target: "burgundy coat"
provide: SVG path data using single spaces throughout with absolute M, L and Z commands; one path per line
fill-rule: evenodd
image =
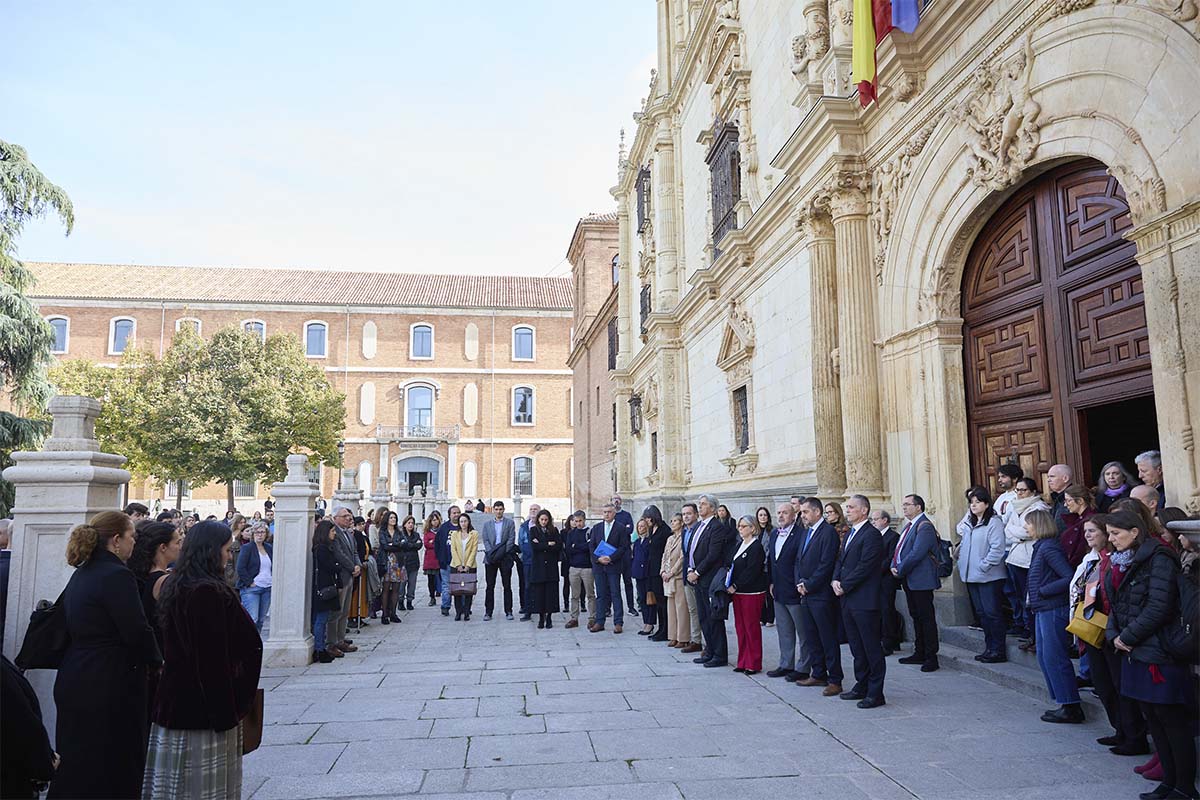
M 163 622 L 164 666 L 155 701 L 153 719 L 161 727 L 172 729 L 205 729 L 220 732 L 233 728 L 250 710 L 258 685 L 262 659 L 262 642 L 255 625 L 242 606 L 236 594 L 224 584 L 195 586 L 177 598 Z
M 1078 515 L 1067 513 L 1063 515 L 1063 520 L 1066 526 L 1059 538 L 1062 549 L 1072 567 L 1078 567 L 1082 562 L 1085 555 L 1090 549 L 1085 539 L 1083 530 L 1084 522 L 1094 516 L 1096 512 L 1089 508 L 1083 515 Z

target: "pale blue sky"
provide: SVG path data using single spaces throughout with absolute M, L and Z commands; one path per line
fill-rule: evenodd
M 22 259 L 189 265 L 286 266 L 463 273 L 567 274 L 564 256 L 577 217 L 611 209 L 619 128 L 632 137 L 632 119 L 654 64 L 655 6 L 652 0 L 535 0 L 439 2 L 74 2 L 5 3 L 0 65 L 0 138 L 22 145 L 46 175 L 69 191 L 78 220 L 71 238 L 49 221 L 30 226 L 19 244 Z

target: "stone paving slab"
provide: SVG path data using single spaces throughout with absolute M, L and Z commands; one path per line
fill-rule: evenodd
M 1037 718 L 1051 704 L 946 668 L 930 675 L 888 659 L 887 706 L 871 710 L 763 675 L 744 676 L 727 669 L 704 670 L 678 651 L 635 635 L 590 634 L 580 629 L 537 630 L 533 624 L 501 619 L 457 623 L 426 607 L 403 613 L 404 625 L 371 625 L 354 635 L 360 651 L 327 665 L 264 671 L 266 723 L 263 746 L 244 760 L 243 797 L 255 800 L 410 796 L 430 800 L 696 800 L 815 799 L 858 800 L 1061 800 L 1065 794 L 1098 800 L 1133 796 L 1152 787 L 1130 771 L 1141 760 L 1113 757 L 1093 740 L 1110 732 L 1100 719 L 1078 726 L 1048 726 Z M 777 638 L 769 628 L 764 631 L 764 667 L 778 663 Z M 843 649 L 843 666 L 851 670 L 851 655 Z

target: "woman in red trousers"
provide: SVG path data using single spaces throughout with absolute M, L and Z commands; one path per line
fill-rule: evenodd
M 733 607 L 738 645 L 738 657 L 736 671 L 749 675 L 757 674 L 762 669 L 762 640 L 760 620 L 768 586 L 766 570 L 766 558 L 757 527 L 752 517 L 742 516 L 737 525 L 740 541 L 733 558 L 727 581 L 727 589 Z

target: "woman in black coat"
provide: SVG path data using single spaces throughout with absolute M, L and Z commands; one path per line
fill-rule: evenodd
M 534 526 L 530 528 L 529 534 L 533 557 L 530 568 L 529 610 L 539 615 L 538 628 L 552 628 L 552 614 L 560 610 L 558 586 L 560 568 L 559 561 L 563 545 L 563 538 L 553 524 L 552 514 L 543 508 L 537 515 Z
M 664 521 L 660 509 L 655 505 L 648 505 L 641 516 L 647 520 L 649 527 L 648 537 L 650 545 L 648 560 L 649 576 L 647 580 L 648 597 L 651 592 L 655 599 L 654 610 L 658 626 L 654 634 L 650 636 L 650 641 L 663 642 L 668 641 L 668 605 L 666 601 L 661 573 L 666 544 L 671 535 L 670 525 Z
M 407 610 L 413 610 L 416 587 L 421 568 L 421 560 L 420 556 L 423 543 L 422 537 L 414 517 L 409 516 L 404 521 L 401 527 L 401 533 L 399 542 L 407 578 L 404 588 L 404 595 L 401 599 L 402 606 L 407 600 Z
M 148 741 L 147 700 L 147 671 L 163 664 L 159 649 L 144 612 L 135 575 L 124 565 L 134 549 L 135 537 L 132 519 L 120 512 L 108 510 L 72 530 L 67 548 L 67 562 L 77 568 L 62 595 L 70 643 L 57 674 L 54 691 L 57 714 L 56 745 L 62 761 L 50 785 L 48 798 L 127 798 L 140 796 Z
M 340 611 L 339 593 L 342 587 L 339 577 L 338 565 L 331 543 L 335 533 L 332 521 L 322 520 L 314 529 L 312 550 L 313 554 L 314 572 L 312 608 L 312 631 L 314 639 L 314 661 L 321 663 L 331 663 L 336 656 L 326 649 L 326 625 L 331 615 Z M 339 651 L 336 657 L 344 657 Z M 329 587 L 333 587 L 334 591 L 330 594 Z M 322 599 L 322 592 L 328 596 Z

